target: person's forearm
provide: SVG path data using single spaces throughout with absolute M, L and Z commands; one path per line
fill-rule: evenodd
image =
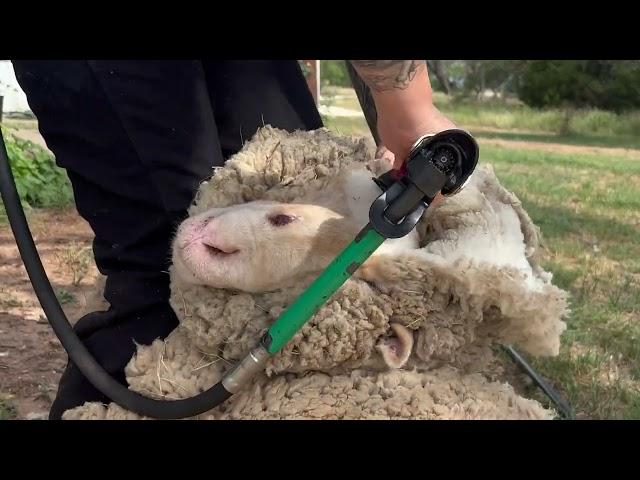
M 426 61 L 418 60 L 351 60 L 352 64 L 362 79 L 370 88 L 378 111 L 387 110 L 394 112 L 401 110 L 408 115 L 421 111 L 432 106 L 432 91 L 427 71 Z
M 378 129 L 382 142 L 396 155 L 396 167 L 403 162 L 413 142 L 423 135 L 453 128 L 454 124 L 437 110 L 433 104 L 432 90 L 425 60 L 349 60 L 362 80 L 369 88 L 375 103 L 377 113 Z
M 395 90 L 406 90 L 416 78 L 417 75 L 426 73 L 426 61 L 420 60 L 349 60 L 364 81 L 371 88 L 373 92 L 378 93 Z M 419 75 L 417 80 L 420 81 Z

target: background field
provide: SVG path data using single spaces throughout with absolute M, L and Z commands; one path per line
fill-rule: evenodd
M 589 418 L 640 418 L 640 240 L 640 136 L 630 134 L 640 131 L 637 113 L 618 115 L 605 112 L 587 111 L 574 113 L 570 133 L 561 133 L 563 111 L 557 110 L 537 111 L 521 105 L 498 102 L 452 102 L 446 95 L 436 94 L 436 105 L 458 125 L 469 130 L 479 140 L 482 163 L 491 163 L 505 186 L 516 193 L 536 224 L 541 227 L 546 248 L 544 267 L 554 273 L 555 283 L 571 292 L 572 311 L 560 356 L 554 359 L 532 360 L 535 366 L 563 391 L 581 416 Z M 326 125 L 342 133 L 368 135 L 368 127 L 362 117 L 324 115 Z M 351 90 L 346 88 L 327 88 L 322 102 L 327 113 L 335 106 L 356 110 L 359 102 Z

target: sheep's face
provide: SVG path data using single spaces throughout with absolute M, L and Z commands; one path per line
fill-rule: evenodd
M 178 229 L 173 245 L 173 263 L 176 274 L 184 281 L 195 284 L 253 292 L 267 291 L 279 288 L 299 276 L 323 269 L 348 243 L 357 231 L 351 221 L 335 211 L 321 206 L 302 204 L 289 204 L 261 201 L 223 208 L 214 208 L 184 221 Z

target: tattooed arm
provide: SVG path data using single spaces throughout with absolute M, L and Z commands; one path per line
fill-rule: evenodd
M 350 61 L 361 77 L 374 92 L 382 92 L 397 89 L 402 90 L 406 89 L 415 77 L 419 70 L 426 70 L 426 61 L 414 60 L 352 60 Z
M 367 87 L 375 105 L 369 105 L 365 114 L 370 126 L 374 115 L 379 141 L 395 155 L 395 168 L 400 167 L 407 155 L 412 144 L 421 136 L 428 133 L 434 133 L 451 128 L 455 128 L 454 124 L 437 110 L 433 104 L 431 87 L 428 75 L 426 61 L 422 60 L 349 60 L 350 64 Z

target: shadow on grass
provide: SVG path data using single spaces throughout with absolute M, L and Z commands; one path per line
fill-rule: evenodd
M 542 230 L 543 236 L 547 238 L 565 238 L 568 234 L 579 235 L 586 233 L 594 235 L 600 240 L 635 243 L 638 239 L 638 230 L 634 226 L 626 224 L 611 218 L 582 213 L 577 213 L 568 208 L 560 206 L 545 206 L 529 200 L 526 194 L 519 194 L 525 208 L 534 221 Z

